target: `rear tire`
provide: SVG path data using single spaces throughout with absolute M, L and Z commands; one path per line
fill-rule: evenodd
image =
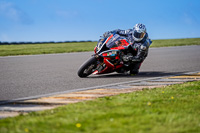
M 94 56 L 90 58 L 80 66 L 80 67 L 77 74 L 78 74 L 79 77 L 83 78 L 88 76 L 93 73 L 93 69 L 96 67 L 97 61 L 96 56 L 95 58 Z

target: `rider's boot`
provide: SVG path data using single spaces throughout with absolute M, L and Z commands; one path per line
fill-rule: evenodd
M 130 74 L 133 75 L 135 75 L 139 73 L 139 69 L 142 63 L 136 63 L 130 70 Z

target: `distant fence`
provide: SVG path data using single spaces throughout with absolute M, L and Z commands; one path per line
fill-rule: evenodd
M 28 44 L 43 44 L 56 43 L 71 43 L 84 42 L 96 42 L 94 41 L 89 40 L 85 41 L 61 41 L 57 42 L 53 41 L 45 42 L 1 42 L 0 40 L 0 45 L 15 45 Z

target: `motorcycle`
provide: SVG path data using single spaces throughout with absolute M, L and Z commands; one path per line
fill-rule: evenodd
M 132 67 L 136 64 L 132 61 L 131 62 L 131 58 L 137 54 L 137 51 L 133 49 L 126 38 L 121 36 L 117 34 L 111 34 L 109 37 L 101 39 L 99 41 L 94 49 L 95 54 L 92 55 L 91 58 L 90 58 L 81 65 L 78 71 L 78 76 L 82 78 L 85 77 L 86 77 L 92 74 L 104 74 L 114 72 L 123 73 L 129 71 L 131 67 Z

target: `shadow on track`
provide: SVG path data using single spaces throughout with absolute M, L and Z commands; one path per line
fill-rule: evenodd
M 0 100 L 0 105 L 3 105 L 9 103 L 13 103 L 17 101 L 12 100 Z
M 86 78 L 149 78 L 166 76 L 179 75 L 185 72 L 153 72 L 147 71 L 145 72 L 140 72 L 139 74 L 135 75 L 129 75 L 118 73 L 113 73 L 98 75 L 93 75 Z

